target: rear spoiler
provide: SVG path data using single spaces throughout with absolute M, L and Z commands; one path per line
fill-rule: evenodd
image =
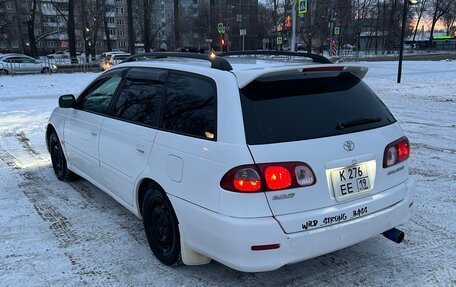
M 279 68 L 271 70 L 249 70 L 233 71 L 236 76 L 237 76 L 239 88 L 243 88 L 255 80 L 259 79 L 266 80 L 266 79 L 273 80 L 280 80 L 277 78 L 284 77 L 293 75 L 300 76 L 304 73 L 306 74 L 315 73 L 340 72 L 345 72 L 350 73 L 359 79 L 362 80 L 367 73 L 369 68 L 363 66 L 347 65 L 311 65 L 313 66 L 285 67 Z

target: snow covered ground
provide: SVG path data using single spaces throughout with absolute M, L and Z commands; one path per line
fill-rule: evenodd
M 404 62 L 403 84 L 395 84 L 397 62 L 363 63 L 371 68 L 365 80 L 380 96 L 399 120 L 412 144 L 411 172 L 417 181 L 417 192 L 412 219 L 402 228 L 406 234 L 404 242 L 398 245 L 379 236 L 345 249 L 266 273 L 243 273 L 232 270 L 216 262 L 201 266 L 165 267 L 154 258 L 147 244 L 141 221 L 101 191 L 83 179 L 72 183 L 59 182 L 54 176 L 44 141 L 44 131 L 47 120 L 60 94 L 77 93 L 98 74 L 93 73 L 14 76 L 0 77 L 0 286 L 127 285 L 183 286 L 324 286 L 456 286 L 456 61 Z

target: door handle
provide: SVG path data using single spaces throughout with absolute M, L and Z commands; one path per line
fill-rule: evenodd
M 144 150 L 137 148 L 136 147 L 136 151 L 142 154 L 146 153 L 145 152 Z
M 91 135 L 96 136 L 97 136 L 97 133 L 92 131 L 91 130 Z

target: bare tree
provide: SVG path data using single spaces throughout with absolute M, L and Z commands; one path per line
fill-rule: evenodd
M 275 24 L 274 26 L 274 21 L 271 16 L 272 13 L 269 8 L 265 3 L 259 2 L 258 7 L 259 29 L 258 33 L 261 38 L 267 38 L 270 31 L 273 31 Z
M 149 0 L 143 0 L 143 11 L 144 15 L 143 22 L 144 40 L 143 38 L 145 52 L 150 52 L 151 48 L 150 35 L 150 27 L 151 23 L 150 18 L 151 11 L 150 8 L 150 4 Z
M 159 34 L 164 28 L 172 23 L 172 21 L 164 21 L 166 22 L 161 22 L 159 26 L 152 32 L 150 39 L 151 43 L 153 43 Z
M 11 21 L 1 22 L 0 23 L 0 31 L 2 31 L 10 24 L 14 22 L 14 20 L 9 20 Z M 4 16 L 2 15 L 0 15 L 0 16 Z
M 446 33 L 449 37 L 451 30 L 451 28 L 455 25 L 456 21 L 456 1 L 453 1 L 448 10 L 442 17 L 442 19 L 446 29 Z
M 416 22 L 415 26 L 413 30 L 412 47 L 412 52 L 414 49 L 414 45 L 418 29 L 419 29 L 419 25 L 425 12 L 429 2 L 429 0 L 422 0 L 414 7 L 413 11 L 416 15 Z
M 135 37 L 134 33 L 133 22 L 133 10 L 132 1 L 134 0 L 127 0 L 127 12 L 128 18 L 127 16 L 128 36 L 128 45 L 129 49 L 128 49 L 131 54 L 135 54 L 135 41 L 134 37 Z
M 108 25 L 108 19 L 107 15 L 109 15 L 113 12 L 111 8 L 106 4 L 106 0 L 101 0 L 102 9 L 103 13 L 102 20 L 103 18 L 104 33 L 105 33 L 107 49 L 108 51 L 112 51 L 112 43 L 110 37 L 110 33 Z
M 173 4 L 174 26 L 174 38 L 175 46 L 176 48 L 180 47 L 181 43 L 180 45 L 180 20 L 179 13 L 180 15 L 179 8 L 179 0 L 174 0 Z
M 53 5 L 56 9 L 60 16 L 65 20 L 67 24 L 68 44 L 70 53 L 71 63 L 73 64 L 78 63 L 76 53 L 76 46 L 75 25 L 75 11 L 74 0 L 68 0 L 68 4 L 66 5 L 68 9 L 68 15 L 62 8 L 65 4 L 55 1 L 57 0 L 50 0 Z M 37 0 L 32 0 L 35 1 Z
M 14 2 L 16 14 L 16 23 L 18 28 L 19 34 L 19 38 L 22 51 L 24 52 L 24 41 L 22 33 L 22 27 L 21 12 L 18 0 L 15 0 Z M 14 21 L 14 20 L 15 19 L 11 20 Z M 28 4 L 27 2 L 26 4 Z
M 38 55 L 37 47 L 36 43 L 35 34 L 35 28 L 34 30 L 35 24 L 36 11 L 37 5 L 36 0 L 32 0 L 30 4 L 30 9 L 27 21 L 27 27 L 28 35 L 29 39 L 30 51 L 32 57 L 37 57 Z
M 433 38 L 435 27 L 437 23 L 442 17 L 443 16 L 449 12 L 455 0 L 430 0 L 430 10 L 432 17 L 430 36 L 430 42 L 431 48 L 433 45 Z
M 98 35 L 98 31 L 100 28 L 102 21 L 99 20 L 103 18 L 101 0 L 80 0 L 76 2 L 76 10 L 78 13 L 78 22 L 79 26 L 75 28 L 80 30 L 82 33 L 84 45 L 84 49 L 86 56 L 86 61 L 89 62 L 89 56 L 92 55 L 92 59 L 96 58 L 95 57 L 96 51 L 95 52 Z

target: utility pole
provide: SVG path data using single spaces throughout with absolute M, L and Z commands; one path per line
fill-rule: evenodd
M 329 26 L 330 31 L 329 36 L 329 54 L 330 58 L 332 56 L 333 44 L 333 40 L 334 22 L 333 20 L 334 16 L 334 10 L 332 6 L 332 4 L 330 8 Z
M 293 0 L 292 5 L 292 27 L 291 46 L 291 51 L 294 52 L 296 51 L 295 46 L 296 48 L 296 20 L 297 14 L 296 16 L 297 5 L 297 1 L 299 0 Z
M 404 45 L 405 29 L 407 18 L 407 11 L 408 5 L 415 5 L 419 2 L 416 0 L 404 0 L 403 9 L 402 22 L 401 33 L 400 46 L 399 63 L 398 68 L 397 83 L 401 83 L 402 67 Z

